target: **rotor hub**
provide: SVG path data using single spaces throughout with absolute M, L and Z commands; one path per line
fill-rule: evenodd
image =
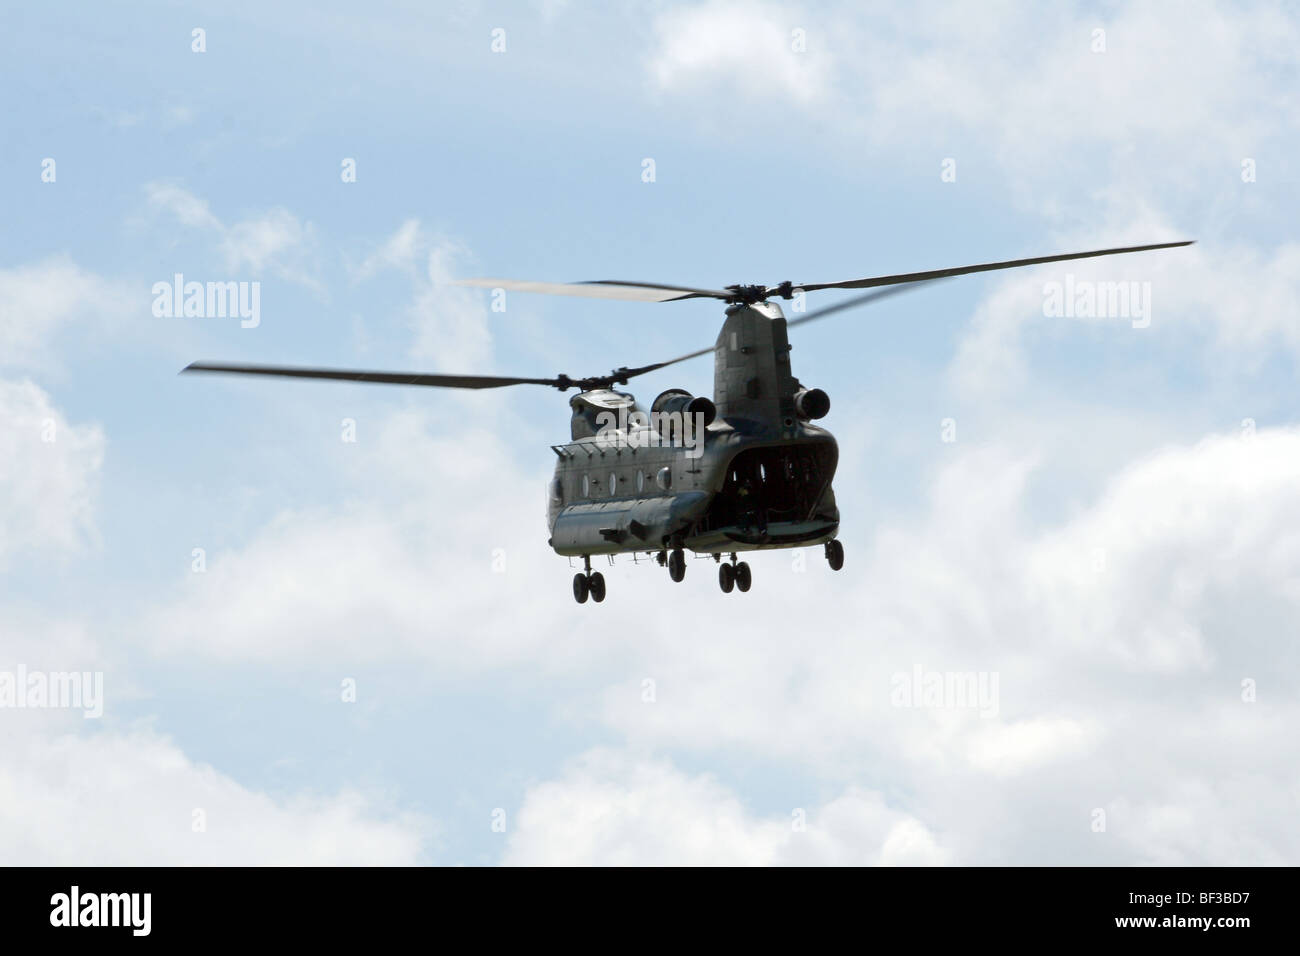
M 725 300 L 730 303 L 740 303 L 750 305 L 763 301 L 767 298 L 768 290 L 765 285 L 732 285 L 725 287 L 728 291 L 734 293 L 732 297 Z

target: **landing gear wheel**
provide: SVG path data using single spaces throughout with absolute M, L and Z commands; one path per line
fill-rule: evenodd
M 725 593 L 730 593 L 733 589 L 736 583 L 736 577 L 735 568 L 729 563 L 724 563 L 719 566 L 719 583 L 721 590 Z
M 603 601 L 606 595 L 606 587 L 603 575 L 599 572 L 594 572 L 589 576 L 588 583 L 588 587 L 591 598 L 594 602 L 599 603 Z
M 826 558 L 832 570 L 838 571 L 843 568 L 844 560 L 844 549 L 842 544 L 837 538 L 826 542 L 825 549 Z
M 686 571 L 684 552 L 680 549 L 676 549 L 672 551 L 668 560 L 668 567 L 671 579 L 675 582 L 681 582 L 684 578 Z
M 573 592 L 575 600 L 580 604 L 585 603 L 587 600 L 590 592 L 588 579 L 585 574 L 579 573 L 574 575 L 573 584 Z
M 752 582 L 752 577 L 749 565 L 745 562 L 741 562 L 735 566 L 735 579 L 736 587 L 742 592 L 749 592 Z

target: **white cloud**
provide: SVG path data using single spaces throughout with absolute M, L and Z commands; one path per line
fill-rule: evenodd
M 1068 719 L 1032 719 L 1009 724 L 994 723 L 979 725 L 972 736 L 968 748 L 968 760 L 979 770 L 995 774 L 1012 776 L 1029 767 L 1039 767 L 1055 759 L 1076 758 L 1088 749 L 1096 732 L 1088 722 Z
M 324 287 L 315 276 L 316 269 L 312 261 L 314 230 L 311 224 L 302 222 L 287 209 L 276 207 L 227 225 L 212 213 L 208 202 L 176 184 L 156 182 L 145 185 L 145 189 L 150 205 L 171 214 L 181 225 L 213 233 L 226 269 L 234 271 L 246 269 L 256 275 L 271 272 L 321 293 Z
M 228 269 L 236 270 L 246 266 L 258 274 L 283 259 L 288 253 L 302 246 L 308 231 L 291 213 L 281 208 L 274 208 L 262 216 L 237 222 L 226 231 L 220 243 Z
M 1007 154 L 1035 155 L 1073 142 L 1189 141 L 1236 148 L 1270 131 L 1262 125 L 1261 101 L 1282 105 L 1283 78 L 1272 71 L 1293 55 L 1296 25 L 1270 5 L 1228 6 L 1212 2 L 1160 5 L 1129 3 L 1100 16 L 1012 4 L 975 7 L 955 1 L 931 5 L 928 16 L 896 13 L 885 23 L 850 23 L 834 37 L 846 43 L 872 36 L 862 55 L 852 61 L 866 82 L 845 87 L 865 93 L 874 108 L 864 119 L 886 138 L 934 122 L 955 122 L 996 138 Z M 1104 30 L 1105 52 L 1093 52 L 1098 28 Z M 890 56 L 875 55 L 888 44 Z
M 824 805 L 809 812 L 808 827 L 802 834 L 793 832 L 778 859 L 779 863 L 795 865 L 844 865 L 921 866 L 942 865 L 952 861 L 952 853 L 919 819 L 888 806 L 880 794 L 854 787 Z
M 180 224 L 189 227 L 204 228 L 220 231 L 224 228 L 219 219 L 212 213 L 208 202 L 180 187 L 173 184 L 156 182 L 146 185 L 145 190 L 150 203 L 171 213 Z
M 1200 350 L 1203 372 L 1222 378 L 1254 373 L 1262 363 L 1281 352 L 1300 368 L 1300 324 L 1293 321 L 1293 303 L 1300 298 L 1300 244 L 1285 243 L 1265 253 L 1242 244 L 1199 244 L 1189 247 L 1051 265 L 1006 277 L 977 307 L 951 365 L 950 375 L 962 394 L 977 400 L 1021 390 L 1029 381 L 1028 360 L 1035 345 L 1057 339 L 1064 333 L 1078 335 L 1080 325 L 1112 337 L 1118 346 L 1139 337 L 1146 346 L 1173 356 L 1190 345 Z M 1068 276 L 1074 288 L 1100 283 L 1147 284 L 1150 294 L 1149 322 L 1129 316 L 1069 318 L 1044 315 L 1045 287 L 1051 281 L 1063 289 Z M 1186 239 L 1149 213 L 1135 222 L 1116 223 L 1105 235 L 1117 245 Z M 1097 246 L 1097 232 L 1092 230 L 1051 243 L 1053 248 L 1083 250 Z
M 74 327 L 86 339 L 91 333 L 100 334 L 111 322 L 113 326 L 129 308 L 128 296 L 120 284 L 107 281 L 63 257 L 53 257 L 32 264 L 0 270 L 0 365 L 29 368 L 46 366 L 54 361 L 51 347 L 61 334 Z M 141 294 L 139 303 L 147 308 L 148 298 Z
M 403 413 L 357 465 L 369 477 L 366 492 L 337 514 L 288 515 L 242 551 L 210 556 L 208 575 L 188 577 L 184 599 L 148 628 L 163 648 L 231 660 L 399 660 L 415 670 L 432 661 L 438 674 L 474 674 L 522 665 L 553 677 L 578 675 L 590 691 L 558 706 L 569 720 L 599 718 L 633 747 L 794 765 L 839 789 L 872 838 L 853 842 L 848 823 L 792 843 L 787 819 L 749 814 L 722 780 L 683 775 L 658 759 L 597 756 L 528 795 L 508 861 L 897 862 L 892 846 L 932 861 L 1262 862 L 1300 853 L 1300 833 L 1282 817 L 1256 820 L 1231 794 L 1247 772 L 1260 800 L 1275 803 L 1296 786 L 1300 756 L 1288 727 L 1300 714 L 1292 701 L 1289 630 L 1300 609 L 1300 430 L 1262 429 L 1251 439 L 1217 436 L 1136 459 L 1071 518 L 1042 528 L 1025 511 L 1037 470 L 1033 459 L 990 448 L 961 451 L 937 475 L 923 519 L 888 521 L 836 576 L 811 557 L 807 574 L 791 575 L 787 555 L 753 557 L 757 585 L 731 626 L 720 626 L 711 563 L 692 563 L 684 586 L 667 583 L 653 566 L 607 568 L 612 597 L 601 607 L 572 605 L 564 570 L 540 542 L 539 507 L 517 491 L 542 485 L 501 465 L 510 456 L 481 433 L 436 441 L 424 414 Z M 893 705 L 889 676 L 917 665 L 940 671 L 990 671 L 1000 677 L 997 713 Z M 1228 838 L 1197 844 L 1180 828 L 1165 843 L 1135 823 L 1194 788 L 1211 787 Z M 874 779 L 908 795 L 872 824 Z M 1271 698 L 1263 707 L 1240 701 L 1240 680 L 1266 674 Z M 1093 839 L 1087 815 L 1098 806 L 1111 812 L 1110 840 Z M 452 511 L 438 505 L 447 487 L 476 489 Z M 482 554 L 444 553 L 447 540 L 483 542 Z M 1029 831 L 1046 814 L 1055 839 L 1040 846 Z M 646 674 L 657 682 L 657 702 L 643 703 L 639 685 Z M 501 545 L 508 573 L 491 574 L 491 548 Z M 808 813 L 814 822 L 830 811 L 834 801 Z M 860 495 L 844 477 L 844 501 Z M 806 609 L 828 609 L 812 623 Z M 1249 754 L 1249 770 L 1230 769 Z
M 1300 429 L 1265 429 L 1250 437 L 1212 436 L 1195 446 L 1165 448 L 1117 474 L 1096 506 L 1034 544 L 1025 568 L 1027 593 L 1046 618 L 1042 626 L 1055 637 L 1091 654 L 1108 656 L 1125 668 L 1159 672 L 1210 668 L 1231 649 L 1229 634 L 1206 634 L 1205 629 L 1237 601 L 1273 600 L 1293 609 L 1300 600 L 1296 577 L 1300 572 L 1300 505 L 1293 493 L 1300 476 Z M 1100 549 L 1102 561 L 1098 571 L 1094 554 Z
M 124 663 L 125 647 L 107 648 L 92 635 L 105 627 L 103 620 L 85 620 L 79 607 L 62 614 L 52 608 L 11 602 L 0 606 L 0 671 L 99 673 L 101 698 L 70 709 L 0 707 L 4 744 L 0 751 L 0 858 L 13 865 L 318 865 L 322 864 L 409 865 L 424 862 L 434 832 L 429 820 L 391 807 L 386 800 L 346 788 L 330 796 L 308 793 L 276 798 L 246 787 L 208 765 L 193 761 L 168 738 L 143 727 L 125 732 L 110 726 L 120 704 L 150 691 Z M 71 426 L 34 384 L 0 382 L 0 564 L 45 551 L 64 553 L 79 547 L 94 523 L 93 493 L 105 441 L 98 426 Z M 53 442 L 40 442 L 41 430 L 53 422 Z M 84 709 L 99 710 L 103 717 L 86 721 Z M 201 810 L 202 832 L 193 829 Z
M 219 865 L 413 865 L 419 863 L 430 834 L 429 822 L 414 816 L 393 814 L 358 793 L 345 791 L 330 797 L 305 796 L 276 798 L 251 790 L 204 764 L 193 762 L 168 739 L 144 730 L 126 733 L 8 735 L 0 760 L 0 854 L 9 864 L 26 866 Z M 201 818 L 205 829 L 196 833 L 194 825 Z
M 414 283 L 415 298 L 407 314 L 413 337 L 410 355 L 439 371 L 485 374 L 491 360 L 492 344 L 487 297 L 483 290 L 452 285 L 452 281 L 463 276 L 463 264 L 470 254 L 463 243 L 448 236 L 428 233 L 417 219 L 408 219 L 358 265 L 349 269 L 354 281 L 368 280 L 388 270 L 406 273 Z
M 1280 803 L 1297 785 L 1297 746 L 1286 726 L 1300 715 L 1295 703 L 1293 622 L 1300 613 L 1300 429 L 1265 429 L 1250 439 L 1222 435 L 1152 453 L 1118 472 L 1098 498 L 1064 523 L 1039 528 L 1025 514 L 1033 463 L 991 449 L 967 451 L 944 468 L 932 489 L 929 513 L 921 522 L 891 521 L 877 531 L 869 551 L 853 550 L 837 581 L 810 572 L 796 577 L 760 564 L 754 594 L 777 593 L 759 608 L 762 628 L 682 628 L 676 636 L 637 630 L 638 660 L 625 669 L 655 677 L 658 701 L 644 705 L 632 686 L 615 685 L 605 695 L 605 718 L 636 746 L 796 762 L 833 781 L 888 777 L 913 795 L 899 807 L 950 838 L 961 862 L 1062 860 L 1074 852 L 1095 860 L 1242 863 L 1286 860 L 1300 852 L 1300 832 L 1281 815 L 1257 818 L 1235 801 L 1246 780 L 1264 804 Z M 975 710 L 898 707 L 890 699 L 890 675 L 917 665 L 934 671 L 993 672 L 1000 676 L 998 717 L 987 720 Z M 1198 843 L 1183 831 L 1168 845 L 1134 824 L 1153 805 L 1177 805 L 1180 789 L 1211 788 L 1225 839 Z M 1123 799 L 1128 808 L 1108 841 L 1090 841 L 1087 812 Z M 1039 853 L 1027 851 L 1025 829 L 1040 814 L 1052 815 L 1054 842 Z M 1267 707 L 1242 702 L 1240 681 L 1264 672 L 1273 690 Z M 678 620 L 695 620 L 693 606 L 682 602 Z M 810 621 L 808 607 L 826 608 L 826 620 Z M 969 804 L 948 800 L 948 792 L 968 792 Z M 982 811 L 998 816 L 981 827 L 974 823 Z M 1188 828 L 1209 826 L 1207 809 Z
M 411 351 L 412 356 L 432 362 L 440 371 L 470 373 L 488 368 L 492 347 L 491 331 L 488 324 L 489 310 L 483 290 L 448 285 L 459 273 L 457 264 L 466 254 L 464 247 L 454 240 L 439 238 L 428 253 L 427 270 L 428 282 L 420 285 L 411 315 L 415 339 Z
M 190 125 L 196 120 L 196 110 L 187 106 L 172 106 L 164 111 L 164 125 L 170 127 Z
M 105 435 L 97 425 L 73 425 L 52 403 L 48 395 L 31 381 L 13 382 L 0 380 L 0 569 L 21 556 L 39 554 L 62 557 L 77 552 L 94 539 L 94 505 L 105 446 Z
M 808 27 L 810 18 L 767 3 L 738 3 L 733 0 L 710 0 L 705 4 L 668 8 L 655 19 L 654 28 L 656 46 L 648 64 L 649 75 L 658 90 L 693 93 L 701 86 L 741 91 L 758 99 L 775 93 L 805 104 L 826 97 L 830 62 L 819 37 L 813 37 L 803 51 L 796 51 L 794 31 Z
M 511 830 L 503 862 L 509 865 L 700 865 L 745 866 L 782 864 L 803 865 L 931 865 L 947 860 L 932 834 L 915 818 L 887 807 L 879 795 L 854 789 L 820 808 L 794 808 L 779 816 L 757 816 L 749 812 L 735 794 L 709 775 L 687 775 L 666 762 L 608 750 L 595 750 L 572 762 L 560 779 L 537 784 L 528 791 Z
M 737 91 L 757 106 L 779 101 L 815 111 L 849 142 L 889 147 L 901 143 L 948 143 L 972 133 L 993 150 L 1009 178 L 1061 178 L 1061 167 L 1052 160 L 1087 161 L 1091 154 L 1072 159 L 1062 153 L 1077 144 L 1130 150 L 1136 140 L 1144 145 L 1143 163 L 1151 174 L 1176 171 L 1161 164 L 1179 150 L 1180 168 L 1217 161 L 1233 175 L 1242 157 L 1297 118 L 1287 79 L 1298 33 L 1294 20 L 1269 4 L 1127 4 L 1096 14 L 1018 4 L 972 5 L 953 0 L 900 9 L 865 11 L 856 4 L 819 5 L 809 8 L 712 0 L 704 5 L 666 8 L 655 20 L 656 50 L 646 66 L 652 84 L 691 97 L 694 110 L 735 113 Z M 807 29 L 809 53 L 792 54 L 789 34 L 796 27 Z M 1105 30 L 1105 52 L 1094 52 L 1096 29 Z
M 445 418 L 435 410 L 406 411 L 363 424 L 351 461 L 344 465 L 351 503 L 335 509 L 285 511 L 243 548 L 209 552 L 205 575 L 185 575 L 182 591 L 147 628 L 162 647 L 237 659 L 275 660 L 306 654 L 318 659 L 363 652 L 372 659 L 411 658 L 475 670 L 542 653 L 550 628 L 538 627 L 534 601 L 539 593 L 564 595 L 569 584 L 546 545 L 540 502 L 543 476 L 521 473 L 512 466 L 508 424 L 495 434 L 487 425 L 445 433 Z M 504 557 L 505 573 L 491 573 L 496 552 Z M 475 542 L 475 548 L 447 547 L 448 542 Z
M 357 266 L 351 270 L 354 278 L 358 280 L 368 279 L 381 272 L 390 269 L 412 271 L 417 268 L 420 258 L 428 253 L 429 240 L 417 219 L 407 219 L 396 232 L 382 243 Z

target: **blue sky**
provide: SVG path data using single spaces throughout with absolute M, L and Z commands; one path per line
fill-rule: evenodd
M 106 714 L 0 711 L 21 743 L 0 758 L 7 810 L 0 857 L 17 862 L 1207 862 L 1296 862 L 1300 833 L 1281 809 L 1294 789 L 1296 538 L 1297 181 L 1296 16 L 1280 4 L 923 5 L 916 11 L 713 1 L 676 4 L 200 4 L 15 11 L 0 42 L 5 89 L 0 290 L 0 666 L 105 672 Z M 837 279 L 1184 237 L 1195 248 L 948 281 L 795 332 L 795 374 L 832 395 L 847 568 L 832 576 L 818 553 L 759 555 L 751 594 L 723 599 L 703 562 L 675 587 L 658 568 L 617 564 L 603 606 L 574 606 L 566 563 L 544 546 L 549 444 L 568 435 L 564 398 L 545 389 L 463 394 L 331 384 L 177 377 L 195 359 L 528 375 L 587 374 L 660 360 L 712 342 L 721 316 L 708 301 L 652 305 L 510 294 L 504 314 L 454 277 L 621 278 L 703 285 Z M 261 283 L 261 322 L 153 316 L 151 286 L 173 277 Z M 1153 320 L 1046 318 L 1042 288 L 1070 272 L 1083 280 L 1150 282 Z M 913 669 L 999 674 L 1000 714 L 892 706 L 890 677 Z M 711 387 L 708 358 L 640 379 L 637 394 Z M 1241 681 L 1264 678 L 1256 702 L 1242 702 Z

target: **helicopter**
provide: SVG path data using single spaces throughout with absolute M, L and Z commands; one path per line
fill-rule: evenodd
M 750 591 L 753 571 L 738 555 L 753 551 L 821 546 L 832 571 L 844 567 L 844 549 L 838 538 L 840 515 L 832 486 L 839 454 L 833 434 L 815 423 L 829 415 L 831 399 L 823 389 L 805 387 L 792 373 L 788 329 L 877 301 L 922 283 L 975 273 L 1072 260 L 1182 247 L 1190 240 L 1061 254 L 825 283 L 745 285 L 705 288 L 621 280 L 558 283 L 489 278 L 461 279 L 455 284 L 494 289 L 657 303 L 706 298 L 725 304 L 725 318 L 714 345 L 647 366 L 614 368 L 609 374 L 575 378 L 566 374 L 538 378 L 414 373 L 271 365 L 194 362 L 182 372 L 272 376 L 462 389 L 534 385 L 578 392 L 570 398 L 570 440 L 550 446 L 558 460 L 548 490 L 549 546 L 559 555 L 583 560 L 583 568 L 571 581 L 576 602 L 605 600 L 606 580 L 591 567 L 592 556 L 647 555 L 666 568 L 674 583 L 686 578 L 686 551 L 714 559 L 722 592 Z M 711 399 L 674 387 L 659 394 L 646 409 L 616 384 L 713 352 L 714 382 Z M 787 321 L 775 299 L 802 301 L 805 293 L 829 289 L 873 290 Z

